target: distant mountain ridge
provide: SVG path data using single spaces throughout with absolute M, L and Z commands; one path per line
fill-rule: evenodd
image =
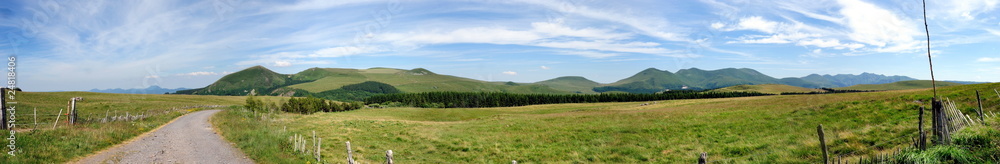
M 859 75 L 842 74 L 834 75 L 823 75 L 813 74 L 800 78 L 784 78 L 778 79 L 748 68 L 727 68 L 715 70 L 704 70 L 696 68 L 682 69 L 675 73 L 654 68 L 645 69 L 627 78 L 608 84 L 602 84 L 580 76 L 567 76 L 531 83 L 491 82 L 434 73 L 427 69 L 417 68 L 408 70 L 391 68 L 347 69 L 343 68 L 310 68 L 294 74 L 280 74 L 261 66 L 254 66 L 225 76 L 203 88 L 176 91 L 181 94 L 218 95 L 245 95 L 251 92 L 263 95 L 298 96 L 312 95 L 317 96 L 342 97 L 346 96 L 331 96 L 330 94 L 347 93 L 343 91 L 335 91 L 345 86 L 370 82 L 375 82 L 393 87 L 401 92 L 424 92 L 445 91 L 468 92 L 493 92 L 559 94 L 612 92 L 651 93 L 667 90 L 688 89 L 713 89 L 739 85 L 780 84 L 806 88 L 834 88 L 860 84 L 881 84 L 914 79 L 904 76 L 888 76 L 866 72 Z M 351 93 L 355 95 L 369 95 L 378 93 Z
M 124 89 L 120 88 L 108 89 L 92 89 L 88 91 L 90 92 L 109 93 L 116 93 L 137 94 L 156 94 L 173 93 L 180 90 L 186 90 L 189 88 L 178 88 L 172 89 L 166 88 L 162 88 L 158 86 L 154 85 L 146 88 L 136 88 Z
M 599 86 L 593 89 L 597 92 L 619 91 L 635 93 L 652 93 L 666 90 L 689 89 L 712 89 L 738 85 L 775 84 L 780 84 L 808 88 L 827 88 L 844 87 L 861 84 L 882 84 L 916 79 L 904 76 L 888 76 L 866 72 L 859 75 L 844 74 L 832 75 L 823 75 L 813 74 L 800 78 L 786 78 L 778 79 L 761 73 L 755 70 L 747 68 L 727 68 L 715 70 L 702 70 L 697 68 L 683 69 L 679 70 L 675 73 L 654 68 L 648 68 L 632 76 L 613 83 Z
M 811 74 L 801 79 L 820 85 L 822 87 L 827 87 L 831 88 L 836 87 L 844 87 L 856 85 L 861 84 L 882 84 L 895 82 L 900 81 L 918 80 L 905 76 L 887 76 L 879 74 L 864 72 L 863 74 L 857 75 L 848 74 L 826 75 Z

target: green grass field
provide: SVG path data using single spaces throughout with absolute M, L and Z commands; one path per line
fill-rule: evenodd
M 63 163 L 107 148 L 154 129 L 183 114 L 205 108 L 183 108 L 190 106 L 213 105 L 242 105 L 245 97 L 217 96 L 167 95 L 113 94 L 85 92 L 20 92 L 15 95 L 18 103 L 16 110 L 16 144 L 18 151 L 15 156 L 8 156 L 5 143 L 4 155 L 0 156 L 0 163 Z M 77 106 L 79 118 L 84 120 L 77 125 L 67 126 L 66 116 L 61 116 L 57 122 L 55 116 L 60 110 L 66 108 L 68 100 L 73 97 L 83 97 L 84 101 L 79 101 Z M 145 113 L 152 116 L 145 119 L 130 121 L 118 121 L 103 123 L 98 121 L 106 115 L 126 115 L 127 112 L 131 115 Z M 33 108 L 38 114 L 37 121 L 40 125 L 34 126 Z M 58 127 L 53 129 L 53 124 L 58 122 Z M 9 133 L 3 132 L 6 139 Z M 280 99 L 275 97 L 270 97 L 266 99 Z M 64 114 L 68 111 L 63 110 Z
M 832 155 L 851 154 L 846 158 L 853 159 L 902 148 L 911 143 L 910 138 L 917 135 L 916 120 L 919 106 L 928 106 L 931 90 L 905 90 L 899 91 L 810 95 L 792 95 L 734 98 L 659 101 L 650 105 L 640 105 L 648 102 L 561 104 L 497 108 L 449 109 L 403 108 L 367 109 L 336 113 L 318 113 L 309 115 L 289 114 L 272 114 L 264 121 L 268 124 L 255 124 L 261 120 L 245 119 L 247 114 L 230 110 L 216 116 L 218 122 L 229 124 L 220 127 L 227 138 L 236 143 L 243 150 L 260 163 L 287 163 L 287 157 L 298 157 L 298 163 L 309 161 L 310 156 L 293 153 L 287 138 L 294 134 L 310 134 L 314 130 L 323 140 L 322 151 L 324 162 L 339 163 L 345 159 L 344 142 L 351 141 L 355 159 L 364 163 L 382 162 L 385 150 L 393 150 L 396 161 L 402 163 L 505 163 L 515 160 L 521 163 L 609 163 L 666 162 L 689 163 L 695 162 L 699 153 L 708 152 L 710 161 L 745 163 L 816 163 L 822 159 L 815 127 L 824 124 Z M 1000 87 L 999 83 L 943 87 L 938 94 L 955 101 L 963 112 L 971 114 L 975 101 L 974 90 L 989 91 Z M 987 112 L 999 112 L 1000 98 L 985 91 L 984 106 Z M 252 141 L 267 141 L 263 145 Z

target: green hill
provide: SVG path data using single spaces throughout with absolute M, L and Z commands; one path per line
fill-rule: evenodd
M 668 71 L 664 71 L 653 68 L 648 68 L 634 75 L 616 82 L 596 87 L 592 90 L 597 92 L 620 91 L 636 93 L 652 93 L 662 91 L 666 89 L 682 89 L 686 83 L 674 74 Z
M 281 87 L 308 81 L 302 80 L 293 80 L 292 75 L 279 74 L 261 66 L 256 66 L 226 75 L 214 83 L 202 88 L 181 91 L 177 91 L 178 94 L 212 95 L 245 95 L 253 91 L 262 94 L 268 94 L 272 91 Z
M 651 93 L 665 90 L 690 89 L 710 89 L 745 84 L 773 84 L 780 83 L 780 81 L 772 77 L 763 74 L 752 69 L 744 68 L 738 69 L 734 68 L 730 68 L 708 71 L 695 68 L 687 69 L 681 69 L 675 74 L 668 71 L 658 70 L 654 68 L 649 68 L 625 79 L 609 84 L 594 88 L 594 91 L 600 92 L 615 91 L 621 91 L 637 93 Z
M 800 79 L 814 84 L 820 87 L 832 88 L 839 87 L 845 87 L 852 86 L 860 84 L 883 84 L 895 82 L 899 81 L 916 80 L 916 79 L 905 76 L 887 76 L 879 74 L 869 73 L 865 72 L 858 75 L 847 74 L 825 75 L 811 74 Z M 815 88 L 817 87 L 803 86 L 801 87 Z M 800 86 L 793 84 L 791 85 Z
M 652 93 L 665 90 L 690 89 L 712 89 L 740 85 L 773 84 L 782 84 L 804 88 L 843 87 L 858 84 L 881 84 L 894 82 L 904 80 L 915 80 L 905 76 L 888 76 L 870 73 L 863 73 L 859 75 L 846 74 L 830 75 L 823 75 L 813 74 L 800 78 L 793 77 L 778 79 L 748 68 L 728 68 L 716 70 L 702 70 L 697 68 L 683 69 L 679 70 L 675 73 L 670 72 L 653 68 L 649 68 L 638 73 L 632 76 L 610 84 L 603 85 L 593 88 L 597 92 L 620 91 L 636 93 Z
M 759 92 L 764 93 L 779 94 L 783 92 L 821 92 L 824 90 L 817 89 L 813 89 L 800 87 L 781 84 L 761 84 L 757 85 L 739 85 L 727 87 L 712 90 L 710 91 L 717 92 Z
M 736 85 L 749 84 L 751 85 L 756 84 L 775 84 L 780 82 L 777 79 L 763 74 L 755 70 L 747 68 L 742 68 L 738 69 L 734 68 L 728 68 L 710 71 L 703 70 L 695 68 L 689 69 L 681 69 L 676 74 L 682 77 L 687 83 L 689 87 L 710 89 L 711 88 L 718 88 Z
M 932 88 L 932 84 L 930 80 L 911 80 L 909 81 L 902 81 L 890 83 L 882 84 L 862 84 L 846 87 L 834 88 L 840 90 L 896 90 L 915 89 Z M 945 86 L 950 86 L 963 85 L 963 84 L 951 82 L 937 81 L 936 84 L 938 87 Z
M 422 68 L 418 68 L 410 70 L 387 68 L 353 69 L 327 68 L 312 68 L 314 72 L 323 71 L 328 71 L 325 73 L 310 73 L 313 74 L 324 74 L 325 76 L 314 81 L 288 86 L 288 88 L 301 89 L 310 92 L 320 92 L 337 89 L 346 85 L 360 83 L 366 81 L 372 81 L 384 83 L 394 86 L 403 92 L 421 92 L 444 91 L 473 92 L 501 92 L 524 93 L 571 93 L 568 91 L 561 91 L 545 86 L 536 84 L 514 85 L 505 85 L 501 83 L 494 83 L 477 80 L 446 75 L 441 75 Z
M 334 68 L 310 68 L 292 75 L 279 74 L 261 66 L 254 66 L 225 76 L 214 83 L 203 88 L 180 91 L 176 93 L 183 94 L 212 95 L 245 95 L 253 91 L 263 95 L 303 96 L 308 95 L 346 100 L 356 100 L 358 96 L 348 99 L 344 99 L 353 95 L 363 95 L 382 94 L 377 92 L 346 90 L 342 87 L 365 83 L 370 84 L 386 84 L 402 92 L 422 92 L 445 91 L 470 92 L 495 92 L 564 94 L 573 92 L 554 89 L 548 85 L 534 84 L 528 84 L 508 85 L 446 75 L 441 75 L 422 68 L 408 70 L 389 68 L 354 69 Z
M 534 83 L 536 84 L 545 85 L 557 90 L 572 92 L 577 93 L 594 93 L 593 88 L 601 84 L 590 80 L 583 77 L 577 76 L 566 76 L 538 82 Z

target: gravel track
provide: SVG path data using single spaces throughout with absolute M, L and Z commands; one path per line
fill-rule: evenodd
M 111 148 L 71 163 L 83 163 L 87 164 L 96 163 L 254 163 L 250 159 L 215 132 L 208 121 L 210 117 L 221 110 L 205 110 L 184 115 L 159 129 L 126 143 L 117 145 Z

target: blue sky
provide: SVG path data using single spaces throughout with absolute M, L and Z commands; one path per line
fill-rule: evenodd
M 366 0 L 261 2 L 229 0 L 185 1 L 43 1 L 0 1 L 0 56 L 17 56 L 18 85 L 28 91 L 84 90 L 96 88 L 136 88 L 157 85 L 168 88 L 184 87 L 191 88 L 204 87 L 224 75 L 255 65 L 262 65 L 278 72 L 291 74 L 312 67 L 358 68 L 387 67 L 408 69 L 425 68 L 438 73 L 491 81 L 535 82 L 562 76 L 582 76 L 603 83 L 610 83 L 651 67 L 671 71 L 694 67 L 711 70 L 723 68 L 752 68 L 776 78 L 805 76 L 809 74 L 858 74 L 864 72 L 929 79 L 920 0 L 871 1 L 859 0 L 776 1 L 714 0 L 686 1 L 569 1 L 547 0 L 474 1 L 380 1 Z M 927 8 L 937 80 L 1000 81 L 1000 14 L 998 0 L 968 0 L 952 1 L 930 0 Z

